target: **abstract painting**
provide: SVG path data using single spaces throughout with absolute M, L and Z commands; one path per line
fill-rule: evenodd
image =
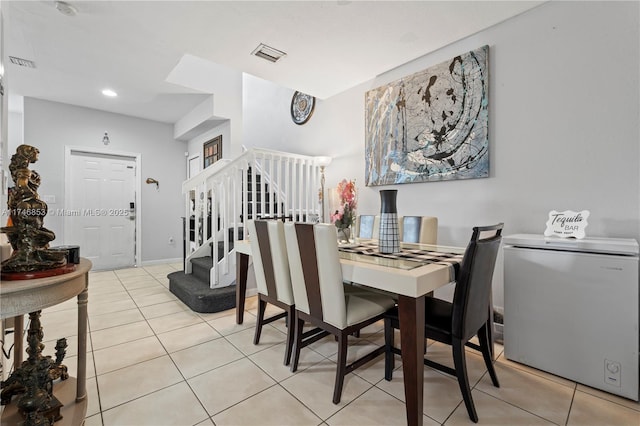
M 367 186 L 489 177 L 488 110 L 488 45 L 455 57 L 450 60 L 369 91 L 365 95 L 365 180 Z

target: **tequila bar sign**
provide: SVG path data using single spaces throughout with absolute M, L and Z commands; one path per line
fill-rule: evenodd
M 560 237 L 566 238 L 570 237 L 580 239 L 585 238 L 585 229 L 588 224 L 587 220 L 590 213 L 588 210 L 577 212 L 570 210 L 560 212 L 553 210 L 549 212 L 549 218 L 546 224 L 546 229 L 543 236 L 550 236 L 554 235 Z

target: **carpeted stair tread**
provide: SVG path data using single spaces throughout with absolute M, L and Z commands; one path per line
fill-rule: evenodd
M 182 270 L 168 275 L 169 281 L 169 288 L 171 292 L 194 311 L 201 313 L 213 313 L 229 309 L 234 308 L 236 304 L 235 297 L 235 285 L 212 289 L 210 288 L 208 283 L 201 280 L 193 274 L 185 274 Z
M 195 277 L 206 284 L 209 283 L 210 271 L 213 266 L 213 261 L 211 256 L 205 256 L 207 257 L 195 258 L 190 260 L 192 267 L 192 272 Z
M 206 269 L 210 269 L 213 265 L 213 260 L 211 256 L 205 256 L 207 257 L 194 258 L 190 260 L 193 266 L 200 266 Z

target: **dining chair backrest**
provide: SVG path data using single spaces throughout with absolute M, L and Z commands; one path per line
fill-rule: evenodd
M 491 226 L 474 227 L 471 239 L 467 247 L 461 264 L 458 278 L 456 284 L 453 301 L 452 324 L 452 335 L 464 341 L 475 335 L 478 331 L 489 319 L 492 279 L 498 252 L 501 243 L 503 223 Z
M 437 233 L 438 221 L 437 217 L 429 216 L 401 216 L 397 218 L 401 242 L 428 244 L 437 244 Z M 378 239 L 380 228 L 380 215 L 358 215 L 356 226 L 356 237 L 364 239 Z
M 347 327 L 347 320 L 345 296 L 340 262 L 338 252 L 336 226 L 327 224 L 285 223 L 284 228 L 294 296 L 296 303 L 296 309 L 341 329 Z
M 357 220 L 357 237 L 365 239 L 378 239 L 379 236 L 380 220 L 379 216 L 375 215 L 358 215 Z
M 263 294 L 271 296 L 288 305 L 294 305 L 294 299 L 284 234 L 283 222 L 278 220 L 250 220 L 248 223 L 251 249 L 253 256 L 254 269 L 258 291 Z
M 438 221 L 437 217 L 429 216 L 403 216 L 399 219 L 400 225 L 399 223 L 401 237 L 401 241 L 410 243 L 433 244 L 437 244 L 437 233 Z

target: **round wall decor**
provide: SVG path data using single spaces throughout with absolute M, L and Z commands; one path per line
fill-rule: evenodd
M 291 115 L 293 122 L 299 125 L 305 124 L 310 118 L 313 113 L 315 105 L 315 97 L 296 91 L 292 97 L 291 106 Z

